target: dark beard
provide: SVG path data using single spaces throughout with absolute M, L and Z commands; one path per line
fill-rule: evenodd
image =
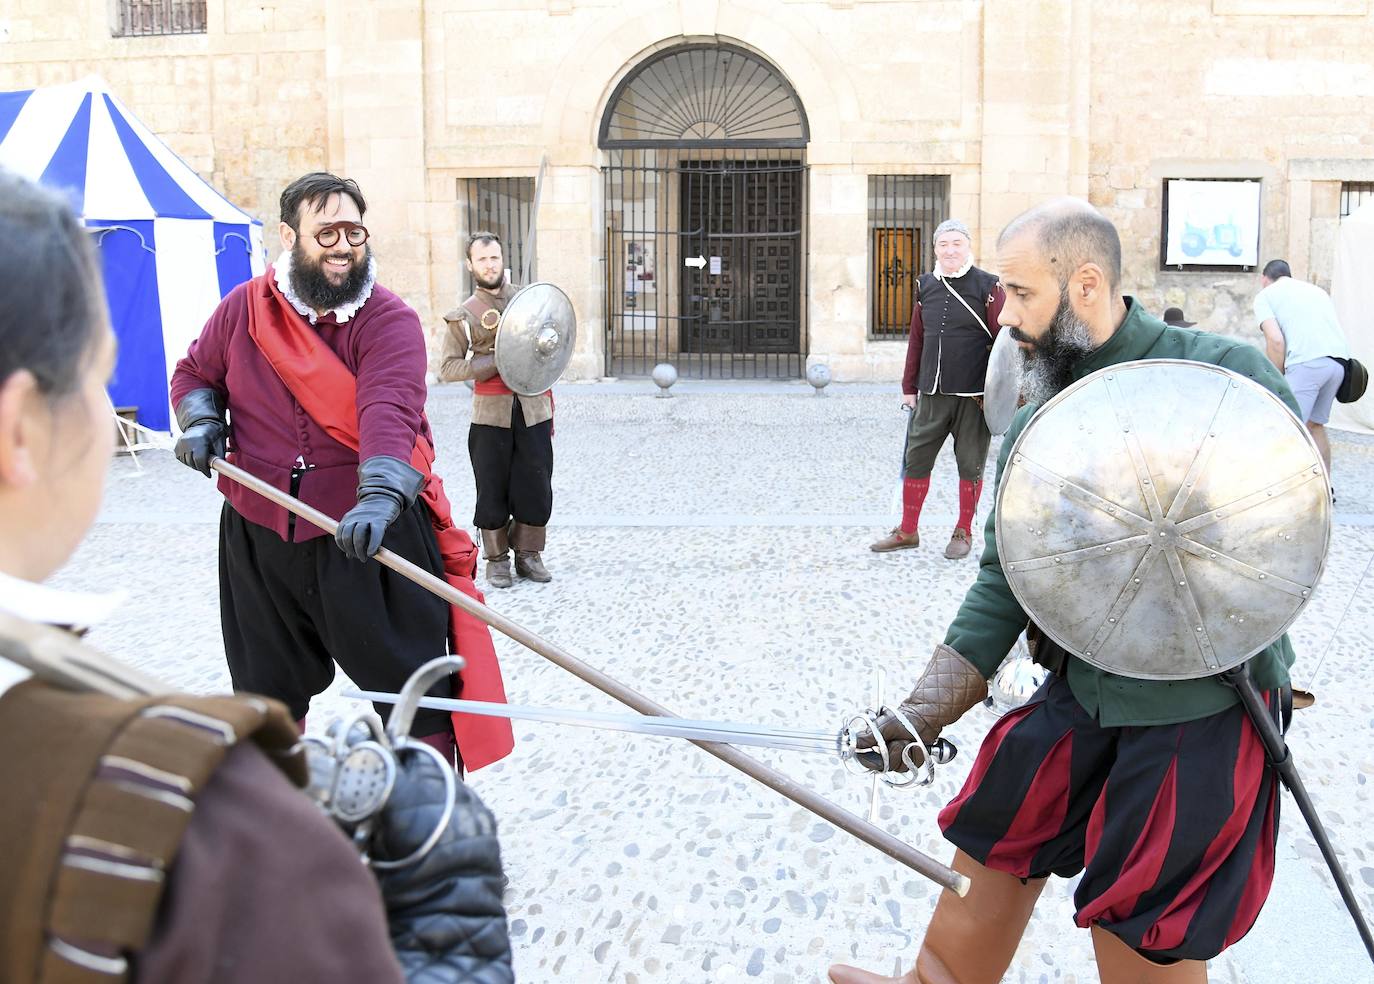
M 323 254 L 318 262 L 312 262 L 304 252 L 299 237 L 291 251 L 292 262 L 290 274 L 291 285 L 302 302 L 316 311 L 331 311 L 355 302 L 362 294 L 367 285 L 368 274 L 372 254 L 370 246 L 365 247 L 362 260 L 352 265 L 344 282 L 336 285 L 329 280 L 323 269 L 323 264 L 329 253 Z
M 1031 352 L 1023 352 L 1024 372 L 1022 394 L 1028 403 L 1042 404 L 1071 384 L 1073 367 L 1094 350 L 1089 326 L 1074 314 L 1069 301 L 1067 288 L 1062 288 L 1060 301 L 1049 328 L 1039 340 L 1031 341 Z M 1030 340 L 1014 330 L 1013 337 L 1019 340 Z
M 486 282 L 474 269 L 473 274 L 474 282 L 476 286 L 492 291 L 498 290 L 504 282 L 505 278 L 505 274 L 504 270 L 500 271 L 493 282 Z

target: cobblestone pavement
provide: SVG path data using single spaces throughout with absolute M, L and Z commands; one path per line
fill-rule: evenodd
M 894 520 L 903 417 L 889 388 L 834 385 L 818 400 L 804 384 L 678 385 L 675 399 L 655 400 L 650 383 L 565 385 L 558 394 L 556 501 L 546 560 L 556 580 L 492 593 L 491 606 L 685 715 L 828 728 L 867 699 L 875 667 L 886 669 L 891 690 L 907 686 L 941 637 L 977 567 L 975 559 L 950 563 L 940 555 L 957 509 L 952 454 L 941 456 L 923 519 L 921 550 L 876 556 L 866 546 Z M 910 965 L 937 897 L 932 884 L 683 742 L 517 722 L 517 753 L 471 779 L 501 820 L 517 973 L 522 982 L 816 982 L 835 960 L 893 973 Z M 91 635 L 94 643 L 191 691 L 227 688 L 218 624 L 215 555 L 219 499 L 211 484 L 160 452 L 115 460 L 101 521 L 58 583 L 74 588 L 123 587 L 131 594 L 116 620 Z M 1374 913 L 1374 830 L 1368 822 L 1374 761 L 1374 664 L 1368 657 L 1374 610 L 1374 440 L 1338 434 L 1333 441 L 1338 502 L 1331 557 L 1319 591 L 1294 628 L 1296 681 L 1319 692 L 1317 707 L 1298 713 L 1290 734 L 1296 757 L 1366 910 Z M 1276 884 L 1256 930 L 1211 965 L 1213 981 L 1370 981 L 1369 967 L 1301 816 L 1285 796 Z M 1088 934 L 1072 926 L 1072 880 L 1051 880 L 1006 980 L 1077 982 L 1096 980 Z M 946 733 L 964 750 L 927 791 L 883 793 L 880 823 L 943 861 L 952 853 L 933 824 L 937 810 L 961 784 L 993 715 L 978 708 Z M 497 637 L 512 701 L 604 710 L 619 706 L 549 663 Z M 472 484 L 466 457 L 467 389 L 436 387 L 429 402 L 444 475 L 459 518 L 472 512 Z M 866 809 L 867 785 L 825 758 L 764 751 L 758 757 L 858 813 Z M 312 711 L 312 730 L 342 706 L 339 679 Z

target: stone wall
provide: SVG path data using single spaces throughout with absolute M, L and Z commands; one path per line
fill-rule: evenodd
M 1086 195 L 1116 222 L 1124 235 L 1126 288 L 1155 310 L 1176 303 L 1209 329 L 1245 333 L 1257 277 L 1159 270 L 1161 187 L 1165 177 L 1257 177 L 1263 179 L 1262 259 L 1285 254 L 1298 274 L 1329 283 L 1340 181 L 1374 179 L 1374 69 L 1371 0 L 939 0 L 648 0 L 629 6 L 610 0 L 259 0 L 250 5 L 208 0 L 206 35 L 111 39 L 111 0 L 10 0 L 0 15 L 0 88 L 25 88 L 101 73 L 136 114 L 214 184 L 273 229 L 280 187 L 304 170 L 331 168 L 358 177 L 370 199 L 369 222 L 385 280 L 416 306 L 433 338 L 461 285 L 462 178 L 531 175 L 549 160 L 539 219 L 539 274 L 569 291 L 582 325 L 572 376 L 597 376 L 604 366 L 605 290 L 598 125 L 614 86 L 650 54 L 685 41 L 729 41 L 768 59 L 794 87 L 810 121 L 806 303 L 810 358 L 830 363 L 837 379 L 897 377 L 905 343 L 868 339 L 866 179 L 872 174 L 949 175 L 952 210 L 974 230 L 975 257 L 991 268 L 996 231 L 1018 211 L 1052 194 Z
M 1125 286 L 1155 310 L 1175 304 L 1206 329 L 1254 338 L 1250 303 L 1259 287 L 1258 275 L 1160 270 L 1159 256 L 1163 181 L 1172 177 L 1242 177 L 1262 179 L 1260 264 L 1277 257 L 1288 258 L 1296 274 L 1330 287 L 1341 181 L 1369 180 L 1374 171 L 1374 131 L 1367 123 L 1374 111 L 1374 20 L 1367 0 L 1183 0 L 1167 3 L 1126 0 L 1095 7 L 1091 51 L 1091 199 L 1120 227 L 1125 247 Z

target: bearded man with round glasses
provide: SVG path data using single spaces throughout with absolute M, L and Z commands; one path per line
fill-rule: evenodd
M 227 294 L 172 375 L 171 395 L 181 433 L 177 458 L 209 476 L 211 459 L 220 456 L 340 521 L 333 543 L 320 530 L 238 484 L 221 477 L 220 604 L 225 649 L 234 689 L 267 695 L 285 703 L 303 728 L 311 698 L 330 686 L 336 661 L 361 688 L 396 693 L 420 665 L 449 651 L 449 639 L 468 662 L 460 682 L 466 698 L 502 700 L 500 676 L 488 631 L 423 588 L 370 559 L 382 546 L 472 594 L 477 552 L 466 532 L 453 526 L 440 480 L 431 472 L 435 452 L 425 409 L 427 350 L 417 313 L 378 281 L 363 217 L 367 205 L 356 182 L 318 171 L 297 179 L 281 193 L 279 234 L 283 251 L 271 267 Z M 475 724 L 432 709 L 419 711 L 412 732 L 453 760 L 455 748 L 470 770 L 501 757 L 510 749 L 510 727 Z M 376 706 L 385 721 L 390 707 Z

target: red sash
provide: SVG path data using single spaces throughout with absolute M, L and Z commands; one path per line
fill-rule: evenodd
M 277 287 L 272 266 L 249 291 L 248 332 L 298 403 L 334 439 L 356 451 L 360 445 L 356 403 L 356 378 L 290 304 Z M 418 434 L 409 463 L 427 478 L 420 498 L 429 509 L 448 584 L 484 604 L 484 598 L 474 582 L 479 552 L 466 531 L 453 525 L 450 507 L 440 477 L 432 471 L 435 454 L 428 440 Z M 455 651 L 467 661 L 461 674 L 463 698 L 504 703 L 506 699 L 501 673 L 488 626 L 471 615 L 451 605 L 450 623 Z M 466 770 L 474 771 L 503 758 L 513 750 L 513 733 L 509 720 L 454 713 L 451 721 Z

